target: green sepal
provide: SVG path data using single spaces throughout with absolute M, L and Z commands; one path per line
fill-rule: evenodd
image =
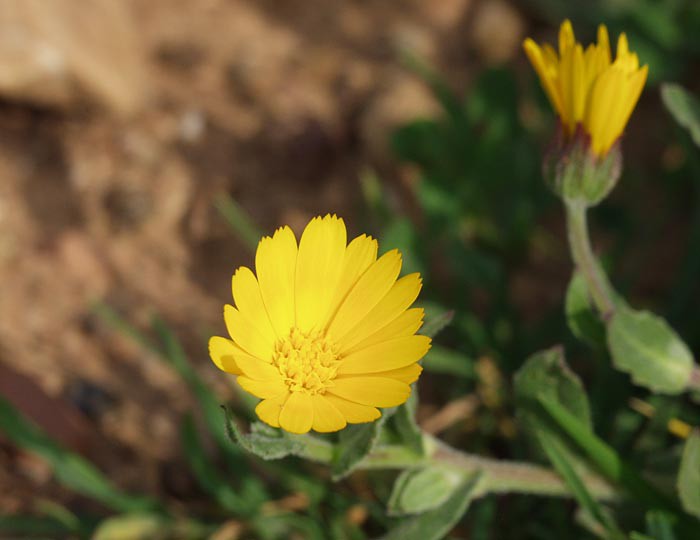
M 610 193 L 617 183 L 620 177 L 622 169 L 622 154 L 617 143 L 603 156 L 598 156 L 593 153 L 590 144 L 590 138 L 580 130 L 572 140 L 562 143 L 562 136 L 559 135 L 553 149 L 546 154 L 543 163 L 543 174 L 548 185 L 556 194 L 564 200 L 571 203 L 582 203 L 588 207 L 597 205 Z

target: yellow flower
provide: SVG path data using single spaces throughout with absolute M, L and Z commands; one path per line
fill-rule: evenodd
M 608 33 L 605 24 L 598 27 L 598 43 L 589 45 L 584 51 L 582 45 L 576 42 L 571 22 L 567 20 L 561 24 L 559 35 L 559 54 L 547 43 L 541 47 L 529 38 L 524 41 L 524 49 L 537 73 L 552 105 L 556 110 L 568 138 L 572 138 L 580 124 L 590 137 L 592 150 L 598 156 L 604 156 L 621 135 L 638 100 L 646 80 L 648 69 L 646 65 L 640 69 L 637 55 L 629 51 L 628 42 L 625 33 L 619 35 L 616 58 L 612 63 Z
M 422 369 L 417 363 L 430 348 L 430 338 L 415 334 L 423 322 L 423 309 L 410 308 L 420 291 L 421 280 L 417 272 L 398 279 L 402 263 L 400 253 L 393 249 L 377 259 L 377 241 L 364 234 L 348 243 L 343 219 L 328 215 L 312 219 L 305 229 L 298 244 L 290 227 L 281 227 L 270 237 L 263 238 L 258 245 L 255 262 L 256 275 L 246 267 L 239 268 L 232 277 L 232 292 L 236 307 L 225 305 L 224 318 L 231 339 L 212 337 L 209 343 L 210 357 L 221 370 L 238 375 L 237 382 L 244 390 L 263 400 L 256 406 L 256 413 L 265 423 L 295 433 L 338 431 L 351 423 L 370 422 L 382 416 L 377 407 L 392 407 L 405 402 Z

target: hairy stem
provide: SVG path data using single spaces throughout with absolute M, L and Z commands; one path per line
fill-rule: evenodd
M 585 280 L 593 301 L 603 320 L 608 321 L 614 312 L 615 308 L 611 293 L 611 287 L 605 275 L 602 271 L 592 250 L 589 237 L 586 216 L 586 206 L 578 202 L 566 202 L 568 237 L 573 260 L 578 270 Z
M 358 468 L 367 470 L 386 469 L 406 469 L 432 465 L 441 465 L 466 474 L 482 471 L 483 477 L 477 489 L 478 497 L 490 494 L 520 493 L 554 497 L 572 497 L 570 490 L 557 473 L 550 469 L 532 464 L 487 458 L 458 451 L 430 435 L 424 434 L 425 455 L 420 455 L 405 446 L 395 445 L 380 445 L 367 455 Z M 590 475 L 582 475 L 582 479 L 592 496 L 601 500 L 610 500 L 620 497 L 619 493 L 601 477 Z M 328 463 L 332 457 L 324 441 L 320 444 L 314 444 L 304 447 L 300 454 L 304 458 L 323 463 Z

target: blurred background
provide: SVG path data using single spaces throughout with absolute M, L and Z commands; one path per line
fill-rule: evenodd
M 666 316 L 696 352 L 700 344 L 696 313 L 700 264 L 700 161 L 688 137 L 663 108 L 657 85 L 671 80 L 700 91 L 700 6 L 694 0 L 624 0 L 575 3 L 558 0 L 395 0 L 272 1 L 268 0 L 51 0 L 1 0 L 0 5 L 0 505 L 0 534 L 90 535 L 104 519 L 131 510 L 61 477 L 60 467 L 75 457 L 94 464 L 120 493 L 136 493 L 202 525 L 202 538 L 312 538 L 315 524 L 331 523 L 336 537 L 359 538 L 385 530 L 382 509 L 390 483 L 362 473 L 333 486 L 326 471 L 293 461 L 289 465 L 313 481 L 282 481 L 258 461 L 236 454 L 230 482 L 206 475 L 204 462 L 219 463 L 221 440 L 202 413 L 203 384 L 217 403 L 231 402 L 250 418 L 250 405 L 208 360 L 206 339 L 224 332 L 221 310 L 230 297 L 230 278 L 237 265 L 252 265 L 256 239 L 287 223 L 299 233 L 311 216 L 333 212 L 345 218 L 350 234 L 373 233 L 383 248 L 400 247 L 408 270 L 425 275 L 424 301 L 430 308 L 455 310 L 455 318 L 425 362 L 418 416 L 423 427 L 463 449 L 503 458 L 528 458 L 513 418 L 509 378 L 531 352 L 564 341 L 584 381 L 597 370 L 596 353 L 575 343 L 564 322 L 563 298 L 571 272 L 560 205 L 541 182 L 540 157 L 555 127 L 554 116 L 520 47 L 525 36 L 555 42 L 559 23 L 569 16 L 581 41 L 592 40 L 598 22 L 607 22 L 613 36 L 624 30 L 651 74 L 624 139 L 625 173 L 611 199 L 593 212 L 593 238 L 617 285 L 637 307 L 649 307 Z M 573 505 L 502 496 L 477 502 L 460 530 L 466 538 L 565 538 Z M 614 437 L 616 415 L 634 392 L 624 376 L 610 373 L 589 389 L 602 436 Z M 255 508 L 240 509 L 220 492 L 248 477 L 257 479 Z M 285 516 L 277 530 L 254 524 L 259 516 Z

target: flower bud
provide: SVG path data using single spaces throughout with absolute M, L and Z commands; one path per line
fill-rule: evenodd
M 617 183 L 621 174 L 622 166 L 622 156 L 619 143 L 615 143 L 606 154 L 599 156 L 592 151 L 590 144 L 590 137 L 579 127 L 573 137 L 566 139 L 561 129 L 546 154 L 543 161 L 545 179 L 552 190 L 565 201 L 581 203 L 588 207 L 597 205 L 601 201 L 610 193 Z

